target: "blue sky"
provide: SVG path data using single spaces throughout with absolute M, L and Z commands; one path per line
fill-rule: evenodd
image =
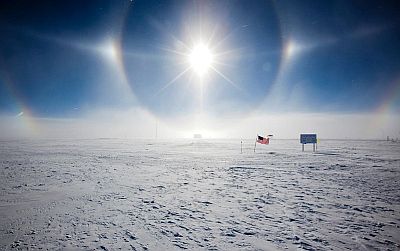
M 391 111 L 398 112 L 400 107 L 399 95 L 390 92 L 399 91 L 400 57 L 400 6 L 390 1 L 229 1 L 138 1 L 5 1 L 1 3 L 0 12 L 0 113 L 19 114 L 22 106 L 30 110 L 35 116 L 60 118 L 79 116 L 79 110 L 100 107 L 122 109 L 134 107 L 143 107 L 157 116 L 167 118 L 184 114 L 203 112 L 215 116 L 219 114 L 247 113 L 259 108 L 267 112 L 360 113 L 374 111 L 391 97 Z M 207 43 L 218 62 L 201 79 L 192 72 L 186 58 L 190 51 L 199 42 Z
M 0 25 L 2 37 L 0 44 L 2 76 L 0 84 L 0 109 L 5 112 L 17 109 L 13 103 L 16 94 L 35 113 L 42 116 L 56 116 L 71 115 L 71 110 L 84 106 L 112 106 L 121 107 L 139 104 L 162 116 L 166 116 L 197 111 L 199 104 L 196 86 L 197 79 L 189 71 L 164 89 L 162 88 L 188 67 L 179 53 L 188 53 L 178 42 L 190 48 L 197 41 L 208 41 L 216 54 L 220 52 L 219 64 L 214 67 L 228 79 L 211 70 L 203 90 L 202 109 L 211 113 L 229 112 L 239 109 L 245 112 L 255 107 L 268 96 L 281 68 L 286 44 L 293 41 L 306 48 L 293 60 L 291 69 L 284 73 L 286 91 L 279 93 L 282 97 L 267 109 L 289 111 L 304 110 L 316 112 L 331 111 L 345 112 L 373 110 L 382 103 L 399 74 L 400 64 L 399 6 L 388 1 L 381 3 L 374 1 L 218 1 L 93 1 L 78 2 L 74 1 L 13 1 L 2 3 Z M 128 82 L 137 99 L 133 102 L 121 100 L 118 94 L 113 92 L 111 82 L 106 96 L 98 93 L 100 78 L 113 82 L 108 65 L 94 52 L 69 45 L 79 43 L 94 47 L 108 39 L 116 39 L 120 44 L 123 65 Z M 308 94 L 301 99 L 301 106 L 290 107 L 290 94 L 295 85 Z M 399 101 L 394 108 L 398 111 Z

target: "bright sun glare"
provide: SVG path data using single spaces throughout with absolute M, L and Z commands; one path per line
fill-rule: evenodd
M 198 45 L 194 47 L 194 48 L 189 55 L 189 61 L 192 69 L 200 76 L 201 76 L 205 75 L 208 69 L 212 66 L 213 60 L 213 56 L 211 52 L 205 45 L 201 44 Z

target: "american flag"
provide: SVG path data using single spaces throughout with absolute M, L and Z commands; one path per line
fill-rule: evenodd
M 257 135 L 257 140 L 255 141 L 261 144 L 269 144 L 269 138 L 265 138 L 261 136 Z

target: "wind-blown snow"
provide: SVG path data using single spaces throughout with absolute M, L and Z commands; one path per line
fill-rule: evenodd
M 74 249 L 173 250 L 177 249 L 242 250 L 306 249 L 311 250 L 378 249 L 400 249 L 400 144 L 386 141 L 321 141 L 316 154 L 308 144 L 305 152 L 301 152 L 301 146 L 297 140 L 273 140 L 269 146 L 257 145 L 256 153 L 253 152 L 254 140 L 245 141 L 244 153 L 240 155 L 240 140 L 159 140 L 139 141 L 115 139 L 98 139 L 94 140 L 40 140 L 0 141 L 0 249 Z

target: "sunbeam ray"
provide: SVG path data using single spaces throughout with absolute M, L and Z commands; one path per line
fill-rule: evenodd
M 173 79 L 164 86 L 158 91 L 155 93 L 153 97 L 155 97 L 160 94 L 160 93 L 171 85 L 180 78 L 190 69 L 191 69 L 191 67 L 187 67 L 185 70 L 180 73 Z
M 221 72 L 216 69 L 215 67 L 211 66 L 211 69 L 215 71 L 218 74 L 224 79 L 228 82 L 233 86 L 239 90 L 242 91 L 244 90 L 238 86 L 231 80 Z
M 162 49 L 162 50 L 176 54 L 180 56 L 187 56 L 187 53 L 181 52 L 173 49 L 162 47 L 159 48 Z

